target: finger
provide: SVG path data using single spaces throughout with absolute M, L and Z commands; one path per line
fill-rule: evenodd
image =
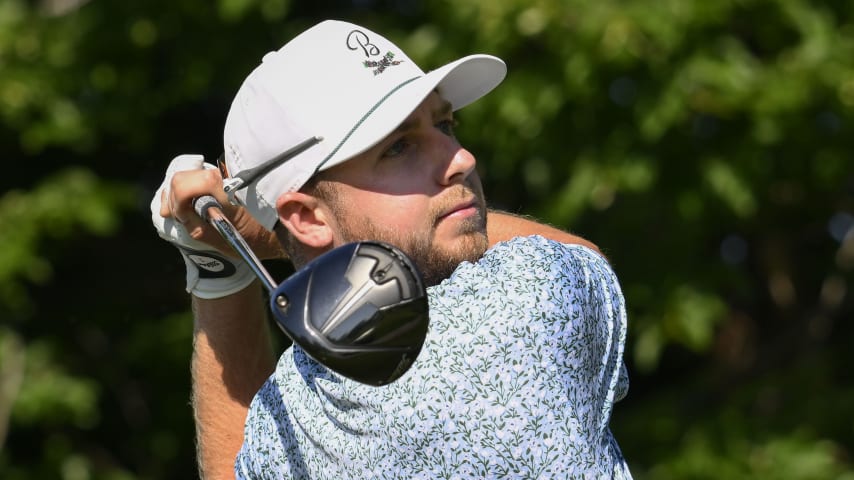
M 213 195 L 217 200 L 225 196 L 222 187 L 222 179 L 218 171 L 206 169 L 189 171 L 176 172 L 170 181 L 170 207 L 172 215 L 183 224 L 200 219 L 195 211 L 193 203 L 195 199 L 205 195 Z
M 183 154 L 175 157 L 171 160 L 165 173 L 165 178 L 159 189 L 159 203 L 157 210 L 159 214 L 162 218 L 169 218 L 173 216 L 170 199 L 170 194 L 172 182 L 176 173 L 184 171 L 201 170 L 206 168 L 203 155 L 193 154 Z M 152 202 L 153 207 L 155 202 Z
M 177 201 L 171 190 L 167 188 L 164 188 L 161 194 L 161 205 L 160 212 L 162 217 L 167 218 L 171 218 L 180 224 L 184 223 L 180 217 L 176 213 L 177 208 L 176 207 Z

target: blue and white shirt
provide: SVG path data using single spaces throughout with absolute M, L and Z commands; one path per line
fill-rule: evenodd
M 632 478 L 608 426 L 613 404 L 627 393 L 628 381 L 623 361 L 626 326 L 624 300 L 615 274 L 603 258 L 585 247 L 558 243 L 535 235 L 497 244 L 476 263 L 462 263 L 448 280 L 429 289 L 430 329 L 418 359 L 402 378 L 384 387 L 366 386 L 341 377 L 312 361 L 300 348 L 291 348 L 282 355 L 275 371 L 252 402 L 246 422 L 244 442 L 234 468 L 238 479 L 343 479 Z

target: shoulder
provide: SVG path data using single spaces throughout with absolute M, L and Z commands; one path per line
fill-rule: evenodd
M 607 261 L 598 253 L 582 245 L 565 244 L 536 235 L 516 238 L 503 242 L 499 242 L 486 252 L 479 261 L 462 263 L 450 277 L 440 284 L 428 290 L 433 301 L 431 308 L 446 304 L 453 306 L 475 299 L 481 303 L 499 298 L 504 302 L 512 301 L 525 295 L 546 296 L 563 295 L 567 289 L 578 291 L 590 289 L 595 284 L 616 284 L 616 277 Z
M 516 237 L 508 241 L 498 243 L 486 252 L 480 263 L 493 268 L 498 265 L 502 265 L 506 269 L 530 269 L 542 271 L 558 271 L 570 269 L 590 270 L 588 269 L 610 271 L 611 267 L 603 256 L 588 247 L 577 244 L 566 244 L 537 235 L 532 236 Z

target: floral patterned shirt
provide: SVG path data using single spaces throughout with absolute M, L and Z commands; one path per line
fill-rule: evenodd
M 281 356 L 275 372 L 252 401 L 246 424 L 244 442 L 235 465 L 236 478 L 257 479 L 313 478 L 318 479 L 632 478 L 608 425 L 613 404 L 627 393 L 628 381 L 623 361 L 626 326 L 624 300 L 615 274 L 603 258 L 583 246 L 562 244 L 533 235 L 494 245 L 477 263 L 462 263 L 448 280 L 429 289 L 430 330 L 416 362 L 403 377 L 384 387 L 366 386 L 338 376 L 311 360 L 300 348 L 292 347 Z

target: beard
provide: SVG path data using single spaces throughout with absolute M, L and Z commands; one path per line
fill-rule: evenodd
M 345 242 L 372 240 L 386 242 L 399 248 L 408 255 L 418 268 L 426 285 L 431 286 L 437 285 L 450 276 L 457 267 L 464 261 L 474 262 L 481 258 L 488 247 L 488 241 L 486 233 L 486 210 L 482 190 L 468 185 L 459 187 L 445 195 L 446 200 L 429 212 L 428 218 L 430 227 L 427 234 L 408 232 L 378 224 L 366 215 L 355 218 L 346 215 L 338 217 L 341 236 Z M 454 233 L 459 237 L 452 245 L 444 247 L 436 244 L 435 240 L 437 226 L 441 219 L 441 207 L 461 198 L 470 198 L 473 193 L 477 201 L 476 214 L 459 222 Z

